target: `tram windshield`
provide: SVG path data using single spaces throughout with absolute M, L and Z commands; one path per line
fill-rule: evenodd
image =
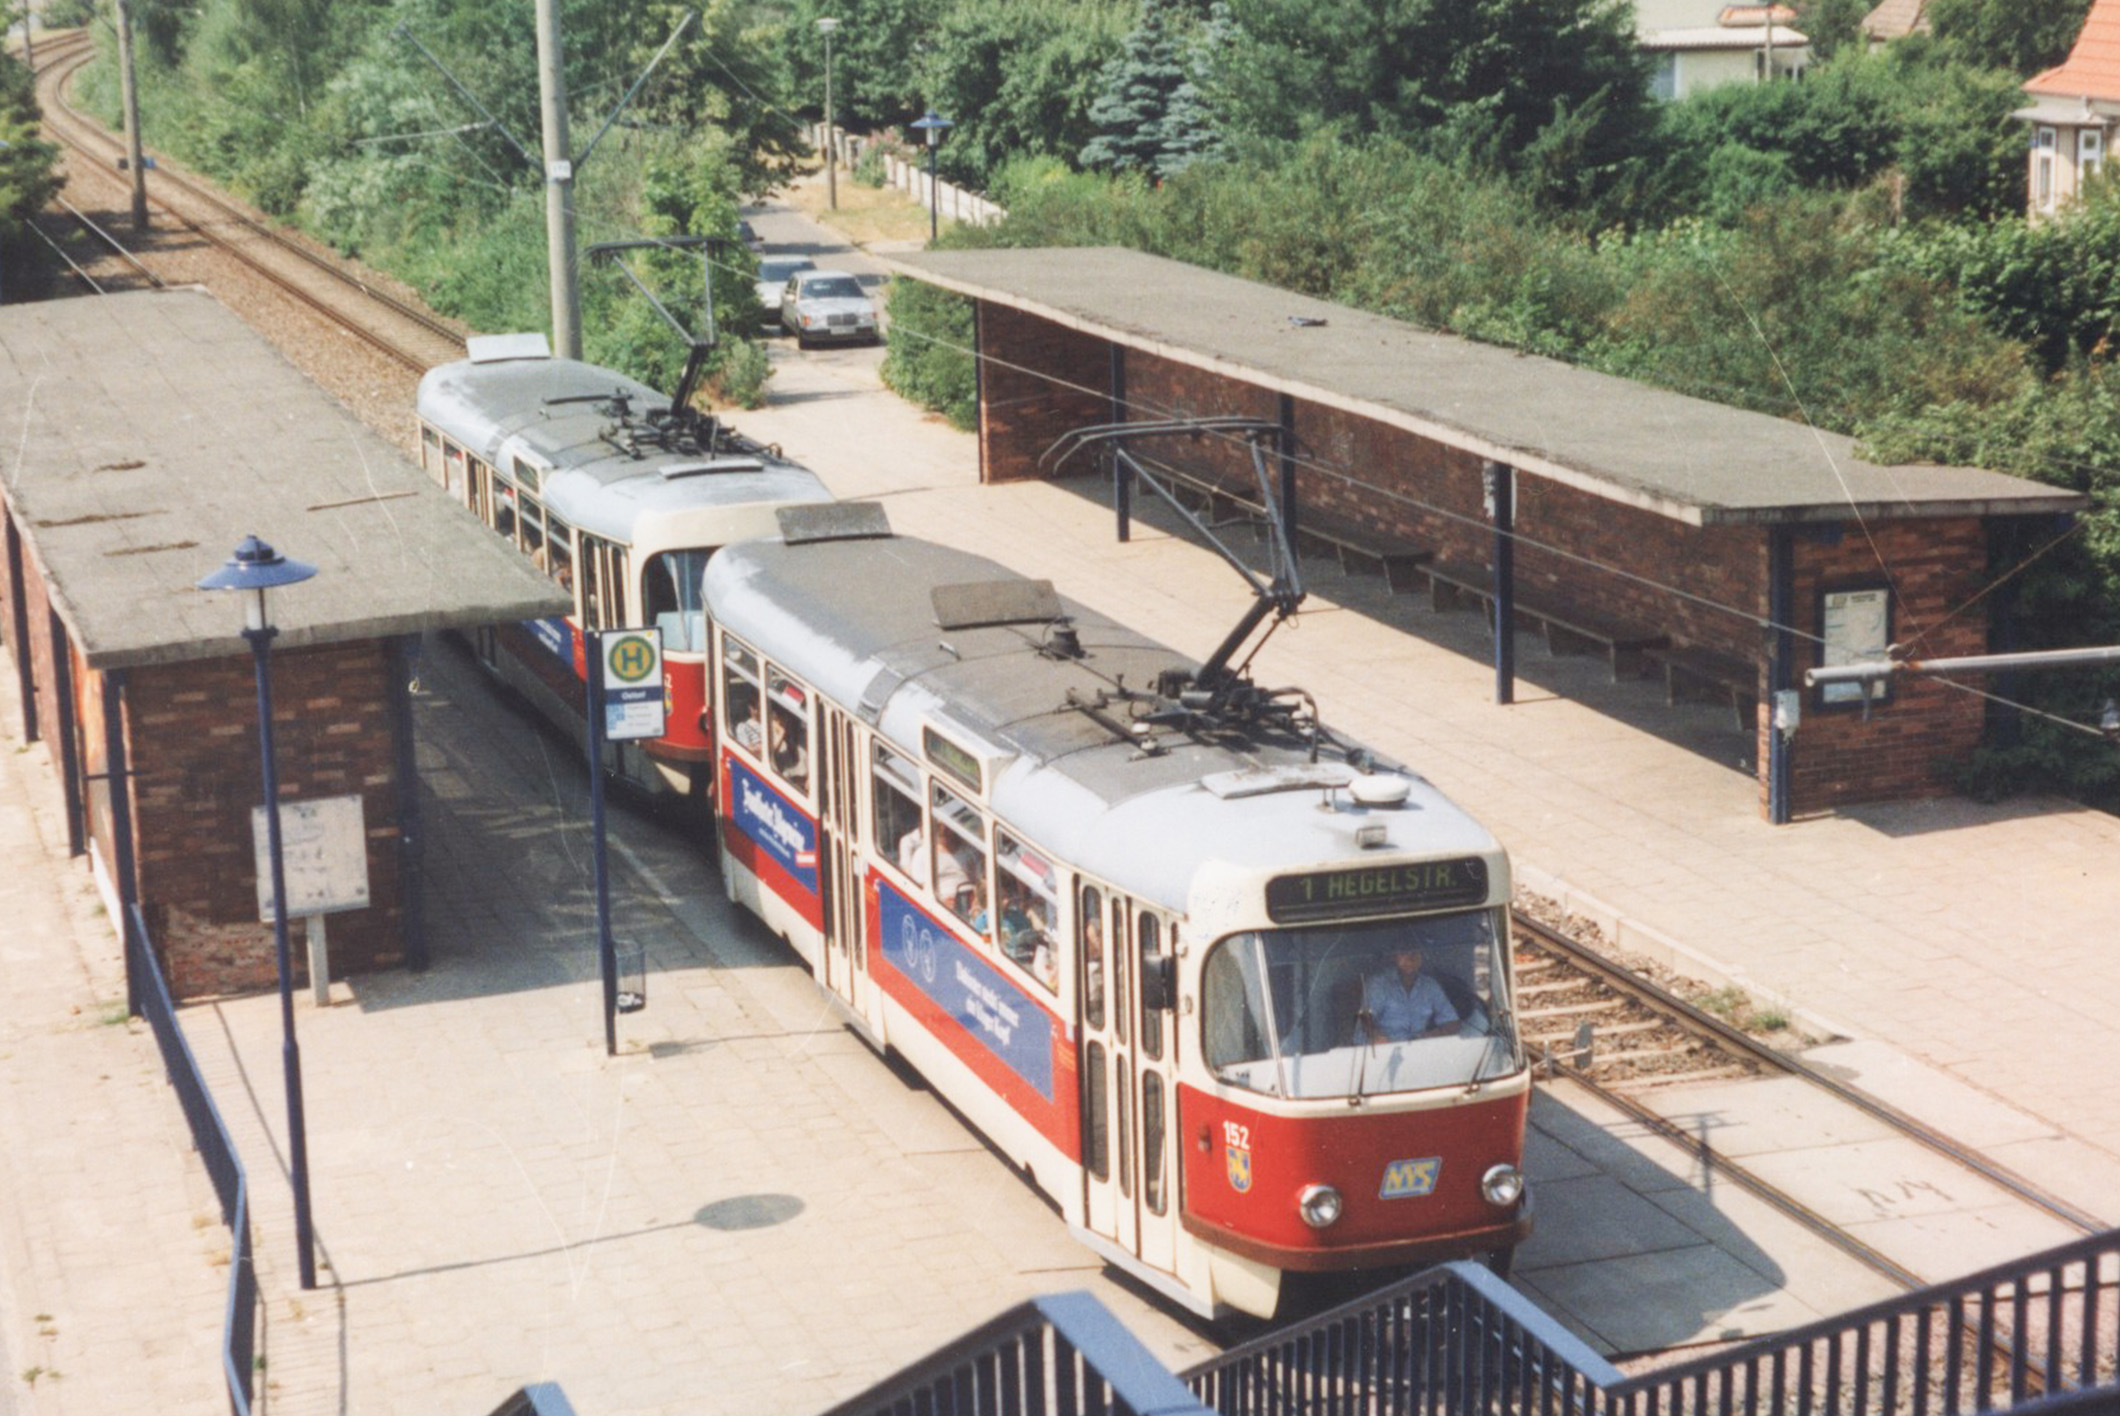
M 705 547 L 655 553 L 647 562 L 643 572 L 644 623 L 658 628 L 664 652 L 704 653 L 706 648 L 702 580 L 711 551 Z
M 1222 939 L 1204 964 L 1202 1018 L 1204 1055 L 1220 1080 L 1264 1094 L 1298 1098 L 1374 1095 L 1473 1083 L 1511 1073 L 1519 1066 L 1520 1050 L 1506 990 L 1506 930 L 1499 910 L 1482 909 L 1437 915 L 1247 932 Z

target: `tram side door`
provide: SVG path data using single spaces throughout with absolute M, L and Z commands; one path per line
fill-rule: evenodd
M 862 890 L 863 873 L 859 850 L 858 812 L 859 774 L 855 757 L 857 744 L 852 724 L 846 715 L 828 703 L 820 706 L 820 839 L 822 848 L 819 865 L 824 937 L 822 982 L 861 1014 L 866 1014 L 867 963 L 864 947 L 866 911 Z
M 1167 922 L 1123 896 L 1085 886 L 1078 901 L 1082 1047 L 1077 1067 L 1083 1089 L 1083 1146 L 1087 1226 L 1159 1271 L 1176 1270 L 1176 1160 L 1173 1150 L 1173 1055 L 1176 1038 L 1166 1000 L 1143 988 L 1142 959 L 1161 960 L 1169 947 Z

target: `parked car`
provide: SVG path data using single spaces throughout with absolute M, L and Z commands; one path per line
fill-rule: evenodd
M 789 256 L 762 258 L 759 263 L 756 291 L 759 302 L 764 311 L 766 323 L 777 328 L 781 322 L 781 308 L 783 291 L 789 279 L 798 273 L 816 269 L 815 262 L 806 257 Z
M 747 248 L 756 251 L 763 249 L 765 243 L 750 222 L 746 219 L 739 219 L 738 230 L 739 237 Z
M 814 269 L 793 274 L 783 286 L 780 310 L 781 325 L 795 335 L 799 346 L 805 348 L 818 341 L 875 341 L 879 336 L 876 306 L 853 275 L 842 271 Z

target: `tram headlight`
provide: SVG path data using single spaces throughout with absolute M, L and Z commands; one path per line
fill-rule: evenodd
M 1327 1229 L 1337 1221 L 1344 1209 L 1341 1193 L 1332 1185 L 1314 1184 L 1303 1189 L 1298 1198 L 1299 1212 L 1305 1223 L 1316 1229 Z
M 1525 1182 L 1522 1173 L 1514 1164 L 1502 1163 L 1493 1166 L 1484 1173 L 1481 1180 L 1481 1192 L 1488 1202 L 1500 1208 L 1511 1208 L 1523 1197 Z

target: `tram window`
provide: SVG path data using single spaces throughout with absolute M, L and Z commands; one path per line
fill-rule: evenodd
M 777 671 L 769 669 L 767 703 L 767 755 L 773 771 L 796 792 L 807 794 L 810 777 L 808 695 L 802 686 Z
M 1141 1153 L 1142 1197 L 1151 1212 L 1160 1215 L 1166 1212 L 1165 1160 L 1166 1138 L 1164 1082 L 1161 1073 L 1145 1069 L 1142 1075 L 1143 1089 L 1141 1103 L 1143 1130 Z
M 997 896 L 996 940 L 1003 955 L 1032 975 L 1049 993 L 1057 990 L 1056 931 L 1059 911 L 1053 866 L 1042 853 L 1027 846 L 1002 829 L 995 832 Z
M 469 501 L 468 495 L 469 479 L 466 471 L 464 451 L 452 442 L 443 440 L 443 453 L 444 485 L 452 492 Z M 474 504 L 473 509 L 479 510 Z
M 873 775 L 874 839 L 880 850 L 887 852 L 892 863 L 915 881 L 925 883 L 924 859 L 925 846 L 920 799 L 921 786 L 918 770 L 906 759 L 878 742 L 873 749 Z
M 702 581 L 711 549 L 691 548 L 658 553 L 649 558 L 642 572 L 643 611 L 642 622 L 660 629 L 664 652 L 703 653 L 706 644 Z
M 1111 914 L 1111 960 L 1115 1006 L 1113 1023 L 1117 1041 L 1122 1044 L 1128 1041 L 1132 988 L 1132 955 L 1127 907 L 1123 899 L 1114 898 Z
M 1080 893 L 1077 919 L 1079 954 L 1081 961 L 1084 1018 L 1088 1027 L 1101 1030 L 1105 1024 L 1105 952 L 1103 941 L 1101 892 L 1093 887 L 1083 887 Z
M 571 593 L 575 582 L 574 557 L 572 545 L 573 530 L 556 516 L 549 516 L 547 522 L 547 570 L 556 582 Z
M 1141 965 L 1144 971 L 1157 965 L 1161 958 L 1160 925 L 1157 917 L 1144 911 L 1140 914 L 1137 938 Z M 1163 1051 L 1163 1015 L 1160 1009 L 1144 1005 L 1140 1023 L 1140 1046 L 1144 1055 L 1151 1060 L 1161 1059 Z
M 542 493 L 542 472 L 539 467 L 519 457 L 514 457 L 512 461 L 513 480 L 521 487 L 530 493 Z
M 1221 1081 L 1292 1098 L 1380 1094 L 1478 1082 L 1520 1066 L 1520 1047 L 1510 1023 L 1506 996 L 1506 926 L 1498 909 L 1241 933 L 1220 941 L 1204 960 L 1201 1007 L 1204 1059 Z
M 724 726 L 727 737 L 747 752 L 757 756 L 762 750 L 764 743 L 762 686 L 758 661 L 755 655 L 732 638 L 725 638 L 723 652 L 723 683 L 721 696 L 724 710 Z
M 519 545 L 540 571 L 549 571 L 549 559 L 546 547 L 544 512 L 542 504 L 535 498 L 518 491 L 516 497 L 520 510 Z
M 443 485 L 447 486 L 445 465 L 441 452 L 441 440 L 437 431 L 431 427 L 423 424 L 421 428 L 421 467 Z
M 1106 1051 L 1102 1042 L 1092 1041 L 1086 1045 L 1083 1075 L 1085 1128 L 1084 1143 L 1084 1163 L 1092 1176 L 1101 1181 L 1109 1179 L 1109 1116 L 1106 1083 Z
M 617 609 L 616 582 L 612 567 L 613 546 L 585 533 L 581 537 L 581 550 L 579 570 L 581 606 L 585 625 L 598 628 L 622 622 L 616 612 L 606 617 L 606 606 Z
M 989 933 L 986 833 L 984 817 L 955 792 L 938 784 L 932 788 L 931 815 L 934 826 L 934 884 L 937 898 L 964 922 L 982 933 Z

